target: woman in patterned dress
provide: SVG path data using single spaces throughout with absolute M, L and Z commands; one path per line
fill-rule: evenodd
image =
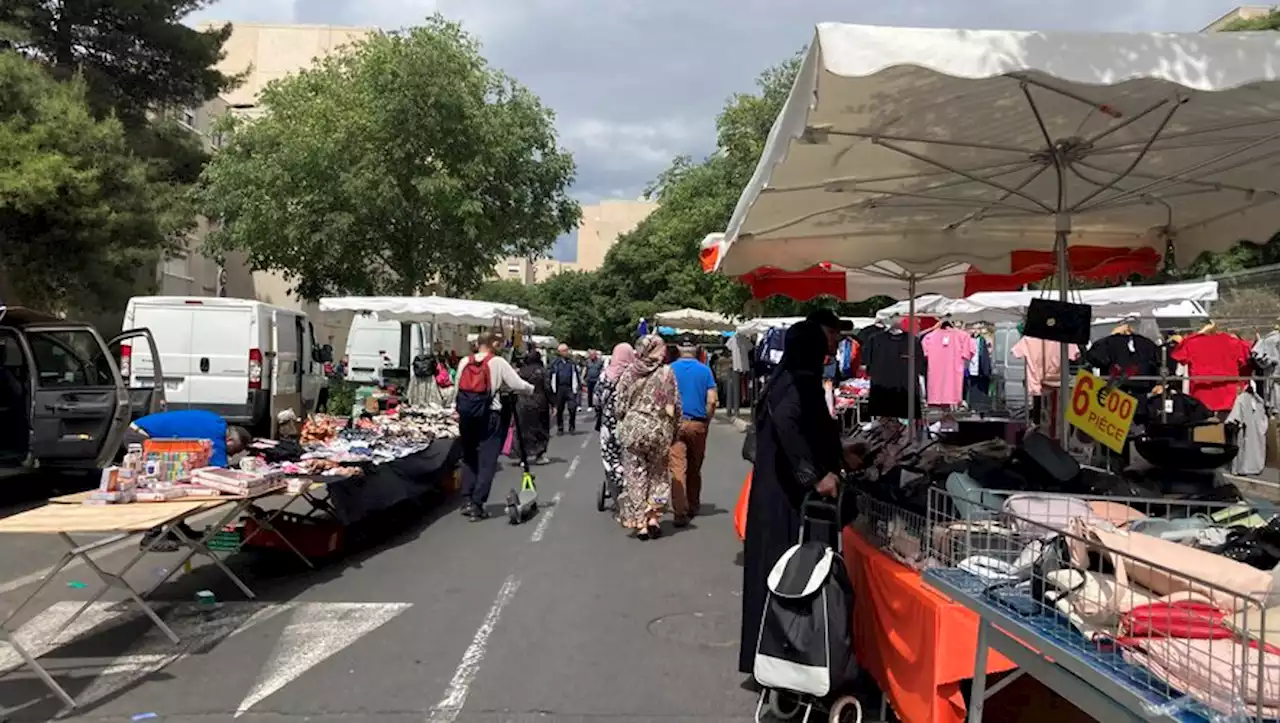
M 640 540 L 661 535 L 660 521 L 670 501 L 671 482 L 669 470 L 669 450 L 680 421 L 681 402 L 674 373 L 665 363 L 667 352 L 665 341 L 657 335 L 648 335 L 638 341 L 634 360 L 619 381 L 614 401 L 614 411 L 618 421 L 617 434 L 621 442 L 622 456 L 623 493 L 619 504 L 619 520 L 624 527 L 633 531 Z
M 622 453 L 621 444 L 617 435 L 617 420 L 614 401 L 618 382 L 634 358 L 634 350 L 630 344 L 620 343 L 614 347 L 608 366 L 596 385 L 594 405 L 601 416 L 602 424 L 600 434 L 601 451 L 606 477 L 606 488 L 614 501 L 615 509 L 620 511 L 621 507 L 619 500 L 622 489 Z

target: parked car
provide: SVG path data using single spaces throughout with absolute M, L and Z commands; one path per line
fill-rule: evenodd
M 347 361 L 345 376 L 346 380 L 354 383 L 373 384 L 390 377 L 408 380 L 412 358 L 428 351 L 426 324 L 391 320 L 379 320 L 369 315 L 357 314 L 354 318 L 348 334 L 345 354 Z
M 147 327 L 153 332 L 164 371 L 162 383 L 170 409 L 202 409 L 220 414 L 229 423 L 244 426 L 263 436 L 272 434 L 276 413 L 290 408 L 301 417 L 316 410 L 327 384 L 323 369 L 326 353 L 315 344 L 314 328 L 304 312 L 275 306 L 254 300 L 223 298 L 150 296 L 132 298 L 127 305 L 124 323 L 125 327 Z M 145 349 L 127 349 L 122 364 L 125 376 L 142 385 L 155 376 L 156 358 Z
M 107 465 L 116 455 L 131 419 L 164 410 L 165 400 L 161 366 L 157 363 L 145 383 L 133 384 L 122 374 L 113 351 L 128 342 L 156 351 L 156 341 L 147 329 L 130 329 L 107 342 L 91 324 L 61 320 L 29 309 L 0 307 L 0 472 L 38 467 L 47 468 L 94 469 Z

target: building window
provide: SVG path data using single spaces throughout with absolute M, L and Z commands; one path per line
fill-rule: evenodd
M 189 266 L 189 260 L 185 254 L 178 254 L 165 259 L 162 269 L 163 275 L 173 277 L 190 280 L 191 278 Z
M 517 277 L 521 275 L 521 268 L 519 264 L 508 264 L 507 269 L 508 276 Z
M 191 108 L 187 108 L 182 111 L 181 122 L 184 126 L 190 129 L 194 129 L 196 124 L 197 118 L 195 110 Z

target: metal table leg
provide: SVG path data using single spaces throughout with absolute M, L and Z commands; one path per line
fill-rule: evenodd
M 272 526 L 272 522 L 285 512 L 290 505 L 298 499 L 303 496 L 303 492 L 299 492 L 288 499 L 283 506 L 268 515 L 257 515 L 253 507 L 249 507 L 249 514 L 260 527 L 241 541 L 241 545 L 245 545 L 260 532 L 265 531 L 272 532 L 300 559 L 311 569 L 315 569 L 315 565 L 282 533 Z
M 196 541 L 181 531 L 180 524 L 183 520 L 176 521 L 168 526 L 164 534 L 173 534 L 186 549 L 178 561 L 142 594 L 144 598 L 149 596 L 170 579 L 197 553 L 207 556 L 249 599 L 254 599 L 255 595 L 241 579 L 225 565 L 219 557 L 207 547 L 207 542 L 224 527 L 239 516 L 252 504 L 252 500 L 242 500 L 235 504 L 230 512 L 222 517 L 203 535 Z
M 980 616 L 978 625 L 976 647 L 974 674 L 968 719 L 969 723 L 982 723 L 987 685 L 987 668 L 989 645 L 990 623 L 984 618 Z
M 76 708 L 76 702 L 66 691 L 48 672 L 15 638 L 7 628 L 0 628 L 0 637 L 11 646 L 52 692 L 69 708 Z
M 101 579 L 105 586 L 101 588 L 58 628 L 54 635 L 55 638 L 63 632 L 80 616 L 105 595 L 108 590 L 114 587 L 124 590 L 161 631 L 175 644 L 179 642 L 179 638 L 173 631 L 148 605 L 141 594 L 129 585 L 124 576 L 147 554 L 152 551 L 152 547 L 162 539 L 163 535 L 159 535 L 146 547 L 141 550 L 117 573 L 110 573 L 102 569 L 89 555 L 90 550 L 103 546 L 102 541 L 89 546 L 77 547 L 73 539 L 67 533 L 58 533 L 60 537 L 70 546 L 77 551 L 75 555 Z

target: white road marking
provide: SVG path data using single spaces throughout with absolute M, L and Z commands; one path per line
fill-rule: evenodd
M 580 456 L 576 456 L 571 462 L 569 467 L 565 475 L 565 478 L 568 479 L 572 477 L 576 471 L 578 466 L 580 462 Z
M 262 668 L 262 673 L 254 687 L 238 706 L 235 716 L 239 717 L 259 702 L 281 689 L 315 666 L 347 647 L 363 636 L 385 624 L 412 605 L 405 603 L 373 604 L 356 603 L 328 603 L 319 610 L 295 609 L 277 643 L 274 651 Z
M 26 586 L 39 583 L 54 568 L 50 566 L 34 572 L 0 583 L 0 594 L 5 594 Z M 99 548 L 92 556 L 96 561 L 116 552 L 136 546 L 138 541 L 133 537 Z M 189 521 L 193 523 L 206 521 L 213 518 L 215 514 L 225 514 L 224 510 L 213 510 L 193 516 Z M 84 565 L 83 559 L 77 557 L 65 566 L 61 572 L 67 572 Z
M 489 639 L 497 625 L 502 612 L 512 599 L 520 586 L 520 580 L 512 575 L 507 577 L 483 622 L 466 650 L 443 698 L 432 710 L 427 719 L 429 723 L 453 723 L 458 717 L 465 703 L 472 685 L 479 671 Z
M 89 671 L 93 678 L 76 698 L 81 706 L 112 696 L 160 670 L 191 655 L 202 655 L 225 640 L 256 627 L 286 611 L 293 613 L 270 659 L 261 667 L 257 684 L 241 705 L 238 714 L 288 684 L 314 666 L 412 606 L 408 603 L 333 603 L 227 602 L 210 611 L 192 603 L 157 603 L 152 606 L 179 636 L 181 642 L 176 646 L 146 619 L 140 609 L 131 602 L 96 602 L 65 633 L 54 640 L 51 635 L 83 604 L 76 601 L 58 602 L 19 628 L 14 635 L 37 658 L 77 640 L 131 623 L 145 623 L 148 629 L 122 654 L 115 657 L 104 668 Z M 0 644 L 0 675 L 23 664 L 21 658 L 9 646 Z M 57 676 L 71 674 L 67 668 L 59 668 Z
M 581 446 L 582 449 L 586 449 L 593 438 L 590 434 L 583 442 Z
M 543 507 L 540 511 L 540 519 L 531 536 L 530 542 L 535 543 L 541 541 L 548 527 L 552 517 L 562 497 L 562 492 L 557 492 L 553 497 L 551 506 Z

